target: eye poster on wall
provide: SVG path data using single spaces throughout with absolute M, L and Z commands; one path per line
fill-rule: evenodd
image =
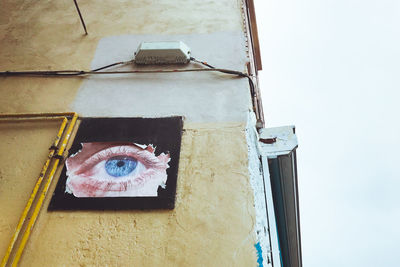
M 181 117 L 168 117 L 166 118 L 84 118 L 81 122 L 74 141 L 64 162 L 64 166 L 47 210 L 109 210 L 132 209 L 174 209 L 183 121 Z

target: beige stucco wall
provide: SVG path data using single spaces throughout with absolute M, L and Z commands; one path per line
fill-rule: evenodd
M 170 211 L 68 212 L 47 212 L 47 206 L 55 185 L 54 181 L 21 260 L 21 266 L 188 266 L 256 266 L 255 235 L 254 231 L 255 217 L 253 191 L 249 182 L 247 148 L 244 123 L 185 123 L 178 177 L 177 200 L 175 209 Z M 127 34 L 187 34 L 243 31 L 241 1 L 237 0 L 193 1 L 79 1 L 90 35 L 84 36 L 73 2 L 61 0 L 36 2 L 38 1 L 0 1 L 0 70 L 77 69 L 89 69 L 99 40 L 107 36 Z M 12 196 L 1 195 L 0 208 L 0 255 L 3 256 L 9 238 L 48 153 L 48 148 L 57 132 L 57 125 L 50 123 L 38 128 L 37 124 L 11 128 L 4 124 L 0 128 L 0 192 L 8 192 Z M 82 83 L 82 78 L 56 78 L 0 77 L 0 113 L 73 111 L 71 106 Z M 30 163 L 26 168 L 12 168 L 13 161 L 17 167 Z
M 58 130 L 60 122 L 2 122 L 0 125 L 0 163 L 0 212 L 0 249 L 2 258 L 14 231 L 16 225 L 39 175 L 42 166 L 47 158 L 49 147 L 52 143 Z
M 186 128 L 183 137 L 178 180 L 177 197 L 175 209 L 166 211 L 155 211 L 59 212 L 42 211 L 23 258 L 21 266 L 74 266 L 78 263 L 82 266 L 251 266 L 255 264 L 256 254 L 253 246 L 255 237 L 253 229 L 254 220 L 253 201 L 253 193 L 249 184 L 246 157 L 247 145 L 243 142 L 244 134 L 241 125 L 227 125 L 221 128 L 210 127 L 206 129 L 203 124 L 202 128 Z M 43 206 L 48 205 L 49 197 Z
M 149 0 L 127 1 L 80 1 L 80 8 L 85 20 L 89 34 L 85 36 L 74 5 L 72 1 L 61 0 L 37 2 L 33 0 L 23 1 L 9 1 L 1 0 L 0 5 L 0 62 L 1 70 L 78 69 L 89 69 L 95 50 L 100 39 L 107 36 L 127 34 L 182 34 L 205 33 L 224 31 L 242 31 L 241 0 L 189 1 L 175 1 L 167 0 L 153 1 Z M 66 111 L 73 100 L 81 83 L 82 79 L 40 78 L 0 78 L 0 92 L 8 97 L 0 97 L 0 112 L 9 112 Z

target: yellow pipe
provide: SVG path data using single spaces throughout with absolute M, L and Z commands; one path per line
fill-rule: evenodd
M 20 117 L 16 117 L 12 118 L 4 117 L 5 118 L 0 117 L 0 123 L 3 122 L 17 122 L 34 121 L 41 121 L 56 120 L 60 120 L 66 118 L 66 116 L 59 116 L 55 117 Z
M 30 209 L 35 198 L 38 190 L 42 182 L 48 168 L 50 162 L 56 150 L 51 150 L 49 153 L 48 158 L 43 166 L 38 179 L 33 190 L 29 199 L 24 209 L 19 221 L 16 229 L 8 247 L 5 255 L 2 261 L 0 266 L 3 267 L 5 266 L 8 260 L 12 250 L 18 237 Z M 64 117 L 63 121 L 61 125 L 55 140 L 54 141 L 52 146 L 57 147 L 62 136 L 64 132 L 66 126 L 68 122 L 68 119 Z
M 72 112 L 64 112 L 56 113 L 52 112 L 54 113 L 24 113 L 6 114 L 0 114 L 0 118 L 5 118 L 24 117 L 28 118 L 41 117 L 50 117 L 59 116 L 66 117 L 64 116 L 71 117 L 75 116 L 76 113 Z
M 58 166 L 60 159 L 56 158 L 48 179 L 44 186 L 43 190 L 40 195 L 39 199 L 37 203 L 30 219 L 28 223 L 27 227 L 15 256 L 12 266 L 17 266 L 20 259 L 29 237 L 32 229 L 35 223 L 41 208 L 44 200 L 53 178 Z M 71 121 L 62 143 L 58 151 L 57 155 L 62 156 L 76 122 L 78 115 L 75 113 Z

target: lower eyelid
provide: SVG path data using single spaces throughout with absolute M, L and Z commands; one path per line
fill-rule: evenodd
M 101 194 L 110 191 L 121 191 L 119 192 L 140 188 L 144 184 L 156 174 L 163 179 L 165 184 L 167 177 L 166 171 L 169 167 L 168 163 L 171 155 L 162 153 L 158 156 L 156 156 L 153 150 L 152 152 L 127 145 L 124 146 L 116 146 L 105 148 L 85 159 L 74 162 L 78 166 L 78 170 L 70 170 L 71 179 L 77 179 L 81 185 L 86 185 Z M 131 157 L 137 160 L 137 166 L 134 171 L 124 176 L 113 176 L 108 174 L 105 165 L 108 160 L 115 156 Z M 67 176 L 68 172 L 68 163 L 67 166 Z M 74 176 L 77 178 L 72 178 Z

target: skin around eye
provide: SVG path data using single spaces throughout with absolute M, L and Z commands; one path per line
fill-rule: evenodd
M 157 196 L 157 191 L 160 186 L 164 187 L 166 183 L 167 177 L 166 171 L 169 167 L 168 163 L 170 159 L 169 154 L 162 153 L 158 156 L 155 155 L 155 150 L 152 145 L 136 145 L 132 143 L 102 143 L 83 143 L 81 151 L 69 157 L 66 161 L 67 175 L 66 188 L 66 192 L 72 194 L 76 197 L 124 197 L 147 196 Z

